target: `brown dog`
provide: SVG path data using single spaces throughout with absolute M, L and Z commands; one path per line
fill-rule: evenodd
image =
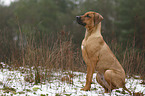
M 81 16 L 77 16 L 77 22 L 82 25 L 85 26 L 86 30 L 85 37 L 83 41 L 82 42 L 81 48 L 82 50 L 82 55 L 85 62 L 87 66 L 87 70 L 86 83 L 84 88 L 81 89 L 85 91 L 88 90 L 90 90 L 92 79 L 93 74 L 95 70 L 97 70 L 97 74 L 96 79 L 99 84 L 105 89 L 105 92 L 111 92 L 111 90 L 118 88 L 123 88 L 123 89 L 128 91 L 131 95 L 131 93 L 125 86 L 125 74 L 124 70 L 115 56 L 112 52 L 109 47 L 103 39 L 102 35 L 101 34 L 101 22 L 103 19 L 103 18 L 99 13 L 93 12 L 88 12 Z

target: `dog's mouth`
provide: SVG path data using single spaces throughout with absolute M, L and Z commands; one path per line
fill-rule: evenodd
M 79 24 L 85 26 L 86 26 L 86 23 L 83 23 L 80 16 L 76 16 L 76 20 L 78 23 Z

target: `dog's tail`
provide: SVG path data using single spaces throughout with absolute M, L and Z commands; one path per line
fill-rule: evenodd
M 124 85 L 123 89 L 129 92 L 130 95 L 132 95 L 131 91 L 129 91 Z

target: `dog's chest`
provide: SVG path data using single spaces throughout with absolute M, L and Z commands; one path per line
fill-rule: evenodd
M 81 50 L 85 49 L 84 48 L 84 45 L 81 45 Z
M 81 46 L 81 47 L 82 52 L 85 48 L 85 40 L 83 40 Z

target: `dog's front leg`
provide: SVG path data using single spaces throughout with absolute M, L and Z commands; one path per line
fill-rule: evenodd
M 93 64 L 89 64 L 88 66 L 87 64 L 87 69 L 86 82 L 85 87 L 80 90 L 83 90 L 85 91 L 90 90 L 91 85 L 92 81 L 92 79 L 95 67 Z

